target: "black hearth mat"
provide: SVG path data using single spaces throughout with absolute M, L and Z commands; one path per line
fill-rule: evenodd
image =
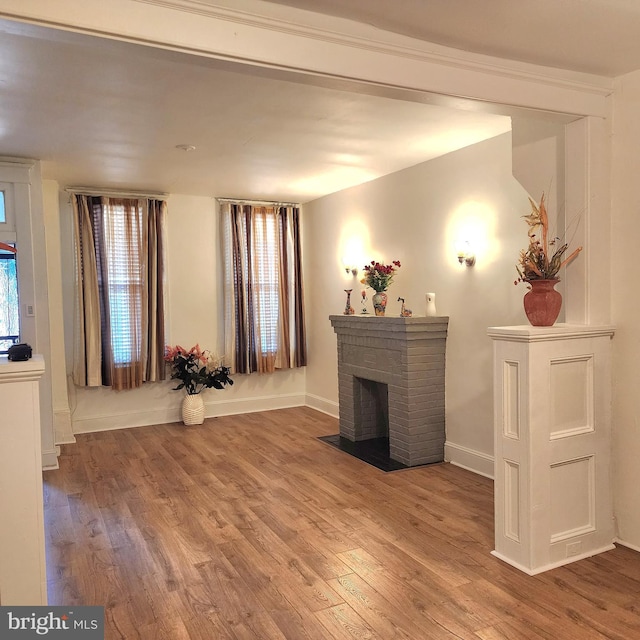
M 411 467 L 390 458 L 389 453 L 389 438 L 376 438 L 354 442 L 337 434 L 336 435 L 324 436 L 317 438 L 320 440 L 365 462 L 385 472 L 417 468 L 417 466 Z

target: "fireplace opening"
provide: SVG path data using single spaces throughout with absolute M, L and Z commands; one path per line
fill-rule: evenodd
M 354 428 L 355 436 L 353 440 L 337 435 L 320 437 L 320 439 L 329 444 L 384 471 L 393 471 L 410 468 L 406 465 L 390 457 L 389 418 L 389 385 L 371 380 L 354 376 L 352 380 L 353 390 Z
M 377 438 L 389 438 L 389 412 L 388 385 L 383 383 L 353 376 L 353 383 L 354 421 L 355 441 L 367 440 Z

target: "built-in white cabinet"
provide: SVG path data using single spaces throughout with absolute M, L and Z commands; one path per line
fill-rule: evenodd
M 43 356 L 37 355 L 25 362 L 9 362 L 5 356 L 0 357 L 0 514 L 0 602 L 3 606 L 12 605 L 43 605 L 47 603 L 42 471 L 39 382 L 45 370 Z
M 610 475 L 611 417 L 611 342 L 614 332 L 613 327 L 559 324 L 552 327 L 515 326 L 511 327 L 493 327 L 488 330 L 494 346 L 495 485 L 495 556 L 531 575 L 613 548 L 614 530 Z

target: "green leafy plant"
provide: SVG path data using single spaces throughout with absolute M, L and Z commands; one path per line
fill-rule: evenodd
M 529 244 L 526 250 L 521 250 L 519 259 L 516 269 L 519 276 L 515 283 L 541 279 L 557 279 L 558 273 L 561 268 L 575 258 L 583 248 L 579 247 L 567 257 L 563 259 L 569 245 L 558 238 L 549 239 L 549 221 L 543 194 L 539 204 L 529 198 L 531 213 L 523 217 L 529 226 Z
M 187 350 L 178 345 L 174 347 L 167 346 L 165 354 L 165 361 L 169 363 L 171 368 L 171 379 L 181 380 L 174 390 L 185 389 L 188 395 L 195 395 L 208 388 L 222 389 L 227 385 L 233 385 L 233 381 L 230 376 L 230 369 L 224 366 L 206 350 L 201 350 L 199 345 L 196 345 L 189 350 Z

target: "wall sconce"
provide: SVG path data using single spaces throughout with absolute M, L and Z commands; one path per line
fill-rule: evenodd
M 355 277 L 358 273 L 358 268 L 354 266 L 352 266 L 345 264 L 344 266 L 346 274 L 350 274 Z
M 457 251 L 457 257 L 460 264 L 465 264 L 467 267 L 471 267 L 475 265 L 476 258 L 474 253 L 469 242 L 465 241 L 460 243 Z

